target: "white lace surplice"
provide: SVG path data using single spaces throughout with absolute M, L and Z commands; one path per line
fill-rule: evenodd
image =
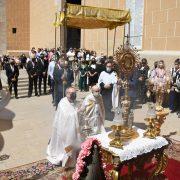
M 137 129 L 138 134 L 139 132 L 139 137 L 133 140 L 126 143 L 123 147 L 123 149 L 114 148 L 109 146 L 109 142 L 112 140 L 108 138 L 108 136 L 109 132 L 93 136 L 94 137 L 98 139 L 101 143 L 102 147 L 109 149 L 109 151 L 110 151 L 118 155 L 119 156 L 121 161 L 124 161 L 129 160 L 133 158 L 135 158 L 139 155 L 143 155 L 144 154 L 160 148 L 167 145 L 168 143 L 168 141 L 164 138 L 160 136 L 159 136 L 154 139 L 144 138 L 143 136 L 144 130 L 140 129 Z
M 47 149 L 47 158 L 51 163 L 57 165 L 61 163 L 59 162 L 62 162 L 62 166 L 65 166 L 67 161 L 74 153 L 73 151 L 66 153 L 65 148 L 71 146 L 76 149 L 80 142 L 79 125 L 77 113 L 75 106 L 68 101 L 66 97 L 60 101 L 54 120 L 53 127 L 53 129 L 50 142 Z

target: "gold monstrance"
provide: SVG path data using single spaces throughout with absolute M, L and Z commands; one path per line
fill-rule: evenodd
M 110 139 L 112 139 L 111 143 L 110 141 L 110 146 L 118 148 L 122 148 L 122 142 L 125 141 L 138 137 L 138 134 L 135 129 L 132 128 L 133 120 L 133 119 L 130 115 L 130 107 L 131 103 L 130 98 L 128 94 L 129 86 L 129 80 L 128 82 L 129 77 L 133 72 L 135 68 L 135 64 L 137 59 L 139 59 L 139 57 L 137 53 L 137 50 L 131 46 L 129 42 L 129 38 L 127 36 L 127 40 L 125 44 L 116 50 L 114 58 L 118 68 L 117 71 L 119 82 L 121 82 L 121 85 L 124 90 L 124 95 L 121 100 L 122 114 L 123 124 L 117 124 L 112 126 L 112 132 L 108 135 Z M 122 80 L 120 74 L 124 75 L 124 80 Z
M 160 135 L 160 130 L 163 123 L 169 113 L 169 111 L 168 110 L 163 108 L 162 106 L 165 95 L 166 92 L 168 94 L 170 91 L 171 86 L 170 85 L 170 79 L 168 75 L 167 75 L 163 86 L 161 82 L 158 82 L 157 86 L 156 84 L 155 86 L 152 79 L 147 80 L 147 86 L 148 90 L 147 93 L 147 97 L 150 97 L 152 91 L 156 96 L 156 103 L 155 105 L 151 103 L 150 105 L 149 103 L 149 110 L 153 108 L 154 108 L 154 113 L 153 117 L 152 114 L 147 116 L 145 120 L 148 124 L 147 125 L 147 129 L 145 133 L 144 134 L 145 137 L 152 138 L 152 139 L 155 138 Z

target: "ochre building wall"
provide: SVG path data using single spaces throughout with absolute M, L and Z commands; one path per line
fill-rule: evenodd
M 30 23 L 29 25 L 30 18 L 29 14 L 30 10 L 30 5 L 29 0 L 6 0 L 6 13 L 7 35 L 7 50 L 10 52 L 15 52 L 20 50 L 24 51 L 25 50 L 29 50 L 30 46 Z M 12 32 L 12 28 L 16 28 L 17 30 L 17 31 L 14 35 Z
M 144 23 L 143 44 L 143 50 L 167 50 L 180 51 L 180 0 L 145 0 L 144 11 Z
M 5 30 L 3 41 L 3 48 L 8 50 L 8 52 L 27 51 L 33 46 L 37 47 L 45 47 L 50 48 L 54 47 L 54 28 L 53 24 L 55 17 L 55 12 L 56 8 L 53 0 L 6 0 L 5 16 L 1 16 L 0 22 L 0 26 L 6 26 L 6 28 L 0 29 L 2 34 Z M 153 57 L 154 51 L 160 51 L 160 55 L 166 51 L 173 51 L 167 56 L 172 56 L 174 51 L 178 52 L 180 51 L 180 0 L 144 0 L 144 18 L 142 47 L 142 51 L 152 51 L 147 57 Z M 105 55 L 107 52 L 107 29 L 97 29 L 93 30 L 81 30 L 81 47 L 92 50 L 95 50 L 99 53 L 103 52 Z M 82 5 L 94 6 L 108 8 L 125 9 L 126 0 L 82 0 Z M 124 28 L 122 27 L 118 27 L 116 37 L 115 49 L 122 44 Z M 113 52 L 114 30 L 109 30 L 108 53 L 111 56 Z M 59 39 L 60 32 L 58 27 L 57 32 L 57 46 L 59 46 Z M 12 28 L 17 28 L 17 34 L 12 33 Z M 6 17 L 6 23 L 2 21 L 2 17 Z M 156 58 L 159 56 L 156 52 Z M 143 56 L 147 56 L 145 52 Z
M 35 46 L 36 48 L 40 47 L 45 48 L 45 47 L 49 48 L 53 48 L 55 45 L 55 39 L 55 26 L 54 28 L 53 23 L 55 20 L 55 15 L 56 9 L 55 5 L 54 0 L 30 0 L 30 47 L 31 47 Z M 59 47 L 59 38 L 60 32 L 58 27 L 57 32 L 57 44 Z
M 6 1 L 4 0 L 0 0 L 0 55 L 6 53 L 7 38 L 6 37 Z
M 98 54 L 99 53 L 103 52 L 101 53 L 107 54 L 107 29 L 96 29 L 92 30 L 81 30 L 81 47 L 92 50 L 96 50 Z M 125 9 L 125 0 L 98 0 L 94 1 L 90 0 L 82 0 L 82 5 L 92 6 L 108 8 L 121 9 Z M 122 27 L 118 27 L 116 33 L 115 48 L 116 50 L 117 46 L 121 45 L 123 40 L 123 36 L 124 28 Z M 109 38 L 108 43 L 108 50 L 109 48 L 108 54 L 111 55 L 113 54 L 113 48 L 114 34 L 114 30 L 109 30 L 108 33 Z

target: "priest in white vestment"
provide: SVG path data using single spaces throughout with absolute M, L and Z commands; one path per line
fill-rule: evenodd
M 82 120 L 86 121 L 87 119 L 89 125 L 91 129 L 93 134 L 97 134 L 100 133 L 105 132 L 104 123 L 105 117 L 105 113 L 104 106 L 101 94 L 100 93 L 100 89 L 97 85 L 93 86 L 91 90 L 92 92 L 88 95 L 86 97 L 83 102 L 81 107 L 79 111 L 84 112 L 84 119 Z M 85 122 L 82 122 L 81 126 L 83 126 L 82 124 Z
M 76 154 L 80 146 L 80 135 L 78 118 L 76 104 L 76 91 L 73 87 L 69 87 L 66 91 L 66 97 L 62 98 L 58 105 L 53 124 L 53 129 L 51 139 L 47 149 L 47 158 L 52 164 L 56 165 L 60 165 L 64 166 L 69 167 L 69 164 L 74 167 L 76 160 Z

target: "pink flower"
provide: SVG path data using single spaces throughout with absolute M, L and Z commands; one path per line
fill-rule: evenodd
M 79 154 L 79 156 L 82 160 L 83 159 L 88 156 L 90 155 L 90 150 L 84 149 L 83 151 L 81 150 Z
M 80 174 L 77 172 L 75 172 L 75 174 L 74 172 L 72 176 L 73 180 L 78 180 L 80 178 Z
M 78 171 L 82 171 L 84 167 L 84 163 L 82 162 L 83 163 L 78 163 L 78 168 L 77 166 Z
M 92 146 L 92 141 L 93 143 L 92 139 L 90 139 L 86 140 L 83 144 L 82 142 L 81 149 L 90 149 Z
M 104 170 L 107 166 L 105 163 L 102 163 L 103 167 Z
M 76 166 L 76 170 L 74 174 L 73 172 L 73 177 L 72 175 L 73 180 L 79 180 L 80 176 L 81 172 L 82 173 L 86 163 L 85 163 L 84 159 L 90 155 L 91 151 L 91 150 L 93 143 L 98 144 L 96 145 L 100 146 L 100 142 L 96 139 L 95 138 L 91 138 L 87 140 L 81 144 L 81 150 L 78 156 Z M 103 166 L 104 168 L 104 165 Z

